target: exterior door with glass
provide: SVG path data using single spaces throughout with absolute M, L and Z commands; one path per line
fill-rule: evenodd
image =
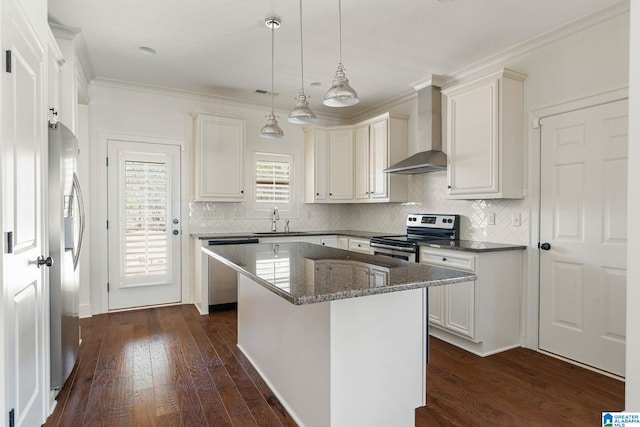
M 181 266 L 180 169 L 180 146 L 172 145 L 116 140 L 108 140 L 108 228 L 109 262 L 108 308 L 112 310 L 180 302 L 182 293 L 181 284 Z

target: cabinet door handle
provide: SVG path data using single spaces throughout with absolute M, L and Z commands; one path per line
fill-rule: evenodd
M 330 196 L 332 196 L 332 193 L 329 193 Z
M 319 193 L 316 193 L 316 196 L 319 196 Z
M 443 262 L 446 262 L 447 260 L 446 256 L 445 258 L 444 256 L 442 259 Z

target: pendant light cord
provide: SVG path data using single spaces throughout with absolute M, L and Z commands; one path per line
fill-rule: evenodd
M 341 0 L 338 0 L 339 6 L 339 61 L 340 65 L 342 62 L 341 57 L 342 59 L 342 43 L 341 24 Z
M 272 46 L 272 64 L 271 89 L 271 113 L 273 116 L 274 112 L 274 54 L 275 50 L 274 45 L 274 38 L 275 24 L 271 25 L 272 38 L 271 42 Z
M 304 67 L 303 48 L 303 44 L 302 13 L 302 0 L 299 0 L 300 25 L 300 41 L 301 63 L 301 80 L 302 88 L 304 91 Z

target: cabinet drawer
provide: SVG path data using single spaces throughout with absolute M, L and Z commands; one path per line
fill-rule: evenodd
M 349 250 L 364 253 L 370 253 L 370 251 L 369 240 L 357 239 L 350 238 L 349 241 Z
M 420 256 L 420 262 L 426 264 L 440 266 L 472 272 L 475 272 L 475 256 L 453 253 L 450 251 L 440 251 L 428 249 L 421 249 Z

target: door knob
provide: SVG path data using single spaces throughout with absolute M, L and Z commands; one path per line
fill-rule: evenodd
M 42 255 L 38 257 L 37 262 L 37 267 L 40 268 L 40 266 L 45 265 L 50 268 L 53 264 L 53 260 L 50 256 L 46 258 Z
M 538 245 L 539 249 L 547 251 L 550 250 L 551 246 L 550 244 L 545 242 L 546 243 L 539 243 Z

